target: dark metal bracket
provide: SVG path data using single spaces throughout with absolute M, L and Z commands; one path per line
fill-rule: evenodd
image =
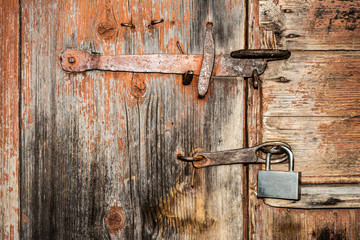
M 266 163 L 266 159 L 261 156 L 270 153 L 274 155 L 278 155 L 278 158 L 271 160 L 271 163 L 281 163 L 287 161 L 288 157 L 282 149 L 281 146 L 291 149 L 291 148 L 287 143 L 281 142 L 266 142 L 259 145 L 248 148 L 244 148 L 236 149 L 214 152 L 197 152 L 195 151 L 191 157 L 186 157 L 180 154 L 177 155 L 177 159 L 183 161 L 187 162 L 191 162 L 195 168 L 201 168 L 205 167 L 214 166 L 236 164 L 262 164 Z

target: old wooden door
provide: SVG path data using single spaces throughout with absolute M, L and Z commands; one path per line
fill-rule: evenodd
M 0 238 L 7 239 L 359 239 L 360 196 L 358 184 L 360 179 L 359 154 L 359 77 L 358 65 L 360 42 L 358 24 L 360 5 L 357 1 L 289 0 L 104 0 L 61 1 L 57 0 L 33 1 L 27 0 L 13 1 L 1 0 L 0 5 L 1 78 L 0 93 L 0 164 Z M 213 21 L 216 55 L 244 48 L 281 48 L 293 51 L 290 60 L 270 63 L 258 89 L 253 89 L 251 79 L 212 78 L 208 95 L 203 99 L 197 98 L 197 78 L 188 86 L 182 85 L 181 75 L 142 74 L 95 71 L 83 73 L 66 73 L 59 65 L 59 54 L 68 47 L 106 55 L 160 53 L 180 53 L 179 45 L 186 54 L 201 54 L 206 22 Z M 211 151 L 251 146 L 267 140 L 281 140 L 291 144 L 295 153 L 296 170 L 303 172 L 303 196 L 299 202 L 256 199 L 256 173 L 260 166 L 232 165 L 196 170 L 190 165 L 176 160 L 176 153 L 189 154 L 196 146 Z M 152 21 L 164 20 L 154 25 Z
M 228 53 L 232 50 L 244 48 L 244 0 L 210 1 L 106 0 L 92 1 L 23 1 L 16 3 L 2 2 L 1 9 L 10 13 L 3 15 L 2 35 L 6 36 L 3 41 L 3 52 L 10 51 L 13 55 L 13 74 L 3 69 L 3 77 L 8 83 L 5 93 L 20 84 L 20 92 L 11 99 L 4 98 L 5 108 L 13 110 L 12 116 L 17 117 L 16 96 L 20 95 L 20 131 L 8 136 L 8 142 L 21 135 L 19 144 L 20 152 L 3 165 L 20 158 L 20 169 L 4 168 L 3 181 L 17 181 L 17 176 L 9 176 L 14 172 L 20 175 L 20 187 L 4 197 L 9 205 L 3 204 L 2 209 L 13 212 L 12 220 L 20 215 L 20 222 L 15 221 L 2 227 L 2 235 L 11 240 L 20 234 L 23 239 L 239 239 L 243 236 L 243 166 L 199 170 L 193 173 L 192 165 L 176 160 L 177 153 L 189 154 L 196 146 L 210 151 L 241 147 L 243 143 L 243 108 L 244 104 L 243 79 L 218 79 L 212 82 L 206 98 L 200 100 L 197 95 L 197 79 L 189 86 L 183 86 L 181 76 L 175 75 L 121 73 L 94 71 L 81 74 L 64 72 L 59 63 L 59 53 L 68 48 L 79 49 L 106 55 L 158 53 L 180 53 L 178 43 L 185 53 L 202 54 L 205 26 L 208 21 L 216 22 L 214 29 L 217 54 Z M 3 126 L 5 132 L 17 128 L 15 124 Z M 160 24 L 152 25 L 152 20 L 163 20 Z M 20 191 L 20 199 L 11 200 Z M 3 60 L 3 67 L 7 66 L 8 61 Z M 194 173 L 194 181 L 191 187 L 191 178 Z M 9 74 L 14 78 L 5 79 Z M 16 32 L 7 34 L 10 29 Z M 6 143 L 2 149 L 7 150 Z M 15 57 L 18 50 L 21 54 Z

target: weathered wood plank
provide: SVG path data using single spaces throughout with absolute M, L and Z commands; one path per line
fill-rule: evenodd
M 357 140 L 360 133 L 358 117 L 360 113 L 359 105 L 360 99 L 360 94 L 357 80 L 360 75 L 358 68 L 359 53 L 349 52 L 294 52 L 289 60 L 276 63 L 270 63 L 268 71 L 261 77 L 264 81 L 263 88 L 263 113 L 264 117 L 263 136 L 263 141 L 278 140 L 289 142 L 293 147 L 296 158 L 296 170 L 301 171 L 303 183 L 354 183 L 360 181 L 358 162 L 358 157 L 360 146 Z M 286 167 L 279 168 L 275 165 L 274 169 L 286 169 Z
M 351 188 L 341 188 L 341 191 L 337 188 L 333 186 L 333 193 L 329 192 L 329 187 L 320 187 L 316 185 L 305 186 L 303 190 L 302 198 L 299 202 L 282 200 L 266 199 L 267 206 L 262 199 L 258 199 L 256 195 L 257 185 L 257 171 L 262 167 L 251 165 L 249 168 L 249 238 L 252 239 L 359 239 L 358 230 L 359 226 L 358 217 L 358 210 L 352 209 L 323 209 L 319 210 L 291 209 L 289 208 L 311 208 L 326 208 L 355 207 L 358 205 L 357 190 L 351 194 L 347 194 Z M 253 130 L 262 126 L 261 95 L 263 90 L 261 85 L 259 89 L 255 90 L 249 84 L 248 93 L 248 98 L 253 99 L 248 104 L 248 121 L 249 145 L 256 145 L 266 134 L 262 135 L 260 130 L 257 132 Z M 295 153 L 297 167 L 299 153 Z M 297 144 L 289 143 L 296 148 Z M 273 168 L 277 168 L 274 164 Z
M 262 210 L 264 218 L 263 222 L 263 226 L 258 226 L 259 228 L 255 235 L 254 239 L 299 239 L 297 240 L 306 239 L 356 239 L 356 227 L 357 223 L 354 214 L 356 210 L 340 209 L 322 209 L 312 210 L 292 209 L 288 208 L 286 209 L 263 206 Z
M 302 171 L 302 183 L 359 183 L 360 179 L 359 156 L 360 150 L 360 146 L 357 140 L 360 133 L 360 123 L 359 119 L 356 115 L 355 117 L 268 117 L 264 117 L 263 128 L 263 141 L 284 141 L 289 143 L 292 147 L 295 157 L 295 171 Z M 285 170 L 289 167 L 284 164 L 274 165 L 272 169 L 277 170 L 281 169 Z
M 228 149 L 242 146 L 243 118 L 243 79 L 212 80 L 206 99 L 197 99 L 197 79 L 189 86 L 182 86 L 180 76 L 149 74 L 113 73 L 96 71 L 79 74 L 67 73 L 60 68 L 58 57 L 60 52 L 67 48 L 76 48 L 108 55 L 113 54 L 178 53 L 177 40 L 186 53 L 201 54 L 206 21 L 213 21 L 217 54 L 243 48 L 244 25 L 243 1 L 113 1 L 49 1 L 38 3 L 23 1 L 22 15 L 23 26 L 22 97 L 22 186 L 21 190 L 23 218 L 22 235 L 30 239 L 77 239 L 241 239 L 243 222 L 242 211 L 242 166 L 228 166 L 197 170 L 194 179 L 194 187 L 191 187 L 192 166 L 176 160 L 176 153 L 190 154 L 194 147 L 201 147 L 209 151 Z M 162 23 L 148 27 L 150 21 L 164 19 Z M 132 23 L 136 28 L 123 27 L 120 23 Z
M 308 1 L 290 0 L 278 0 L 274 1 L 266 0 L 256 0 L 251 2 L 250 13 L 250 21 L 251 31 L 260 37 L 251 36 L 249 41 L 251 48 L 272 48 L 276 47 L 293 50 L 329 50 L 333 49 L 352 50 L 358 50 L 360 47 L 360 32 L 358 28 L 360 15 L 360 5 L 359 1 L 348 1 L 336 0 L 332 1 L 312 0 Z
M 305 159 L 318 159 L 319 146 L 313 142 L 324 144 L 325 148 L 320 149 L 322 164 L 326 166 L 325 151 L 328 151 L 330 158 L 337 159 L 331 163 L 340 164 L 348 159 L 337 157 L 336 147 L 341 145 L 341 141 L 337 139 L 342 134 L 337 134 L 336 129 L 345 132 L 346 125 L 356 135 L 356 116 L 358 99 L 356 98 L 357 88 L 351 88 L 351 84 L 356 84 L 357 73 L 355 65 L 351 61 L 357 61 L 357 54 L 353 52 L 292 52 L 292 57 L 285 62 L 274 62 L 269 64 L 268 70 L 262 77 L 264 85 L 257 90 L 249 88 L 248 92 L 249 96 L 256 96 L 258 100 L 254 103 L 248 102 L 249 119 L 260 119 L 248 125 L 249 139 L 249 145 L 254 145 L 262 141 L 271 140 L 277 140 L 290 141 L 291 146 L 295 149 L 295 166 L 299 168 L 299 161 L 303 160 L 305 180 L 309 182 L 313 181 L 310 177 L 306 177 L 307 171 L 315 172 L 322 171 L 320 166 L 305 166 Z M 358 2 L 345 1 L 279 1 L 251 1 L 249 5 L 249 48 L 280 48 L 306 50 L 314 50 L 345 49 L 354 50 L 358 49 L 358 31 L 343 30 L 346 19 L 341 24 L 337 19 L 335 25 L 337 31 L 327 33 L 321 24 L 326 22 L 336 10 L 335 6 L 341 4 L 340 11 L 353 5 L 357 6 Z M 269 206 L 256 196 L 258 166 L 249 166 L 249 234 L 251 239 L 358 239 L 359 224 L 358 219 L 358 210 L 352 209 L 327 209 L 315 210 L 291 209 L 286 207 L 295 207 L 296 203 L 302 205 L 309 199 L 305 196 L 303 200 L 286 204 L 283 200 L 266 200 L 268 204 L 284 207 L 278 208 Z M 324 133 L 330 133 L 329 122 L 322 122 L 325 118 L 342 123 L 340 128 L 335 127 L 332 138 L 325 138 Z M 322 4 L 327 6 L 321 20 L 314 19 L 314 11 L 319 9 L 316 4 Z M 353 137 L 342 135 L 353 143 L 352 147 L 348 144 L 343 145 L 342 152 L 348 154 L 356 144 Z M 336 195 L 343 200 L 340 205 L 348 207 L 352 200 Z M 331 182 L 343 180 L 345 178 L 330 176 L 326 181 Z M 352 93 L 345 96 L 340 97 L 340 91 Z M 268 130 L 253 132 L 254 127 Z M 348 174 L 347 182 L 352 182 L 351 173 Z M 307 28 L 306 24 L 310 24 L 313 19 L 313 28 Z M 338 166 L 338 171 L 349 166 L 345 165 Z M 325 205 L 326 201 L 320 205 L 324 208 L 333 207 Z M 323 131 L 318 131 L 318 126 L 322 124 Z M 356 160 L 348 162 L 356 166 Z M 319 138 L 316 134 L 324 137 L 323 141 Z M 314 184 L 314 195 L 317 190 Z M 347 125 L 349 121 L 355 123 Z M 268 102 L 277 103 L 272 105 Z
M 19 208 L 19 146 L 20 142 L 19 137 L 19 92 L 20 94 L 19 82 L 19 5 L 18 1 L 8 1 L 2 0 L 0 3 L 0 50 L 1 54 L 0 63 L 0 77 L 1 81 L 0 88 L 0 177 L 0 239 L 19 239 L 20 213 Z
M 360 131 L 360 123 L 358 117 L 339 118 L 329 117 L 318 118 L 316 117 L 264 117 L 263 136 L 263 141 L 271 141 L 278 140 L 287 142 L 292 146 L 295 156 L 295 170 L 302 172 L 302 183 L 358 183 L 360 180 L 359 158 L 358 158 L 360 147 L 357 141 Z M 273 165 L 273 170 L 286 170 L 287 166 L 285 164 Z
M 265 203 L 271 206 L 276 207 L 300 208 L 305 209 L 312 209 L 331 208 L 335 209 L 340 208 L 360 208 L 360 204 L 359 200 L 360 196 L 360 189 L 359 185 L 352 185 L 348 184 L 344 185 L 340 184 L 334 185 L 303 185 L 301 188 L 301 199 L 298 201 L 281 200 L 269 199 L 265 199 Z
M 328 51 L 296 52 L 292 52 L 291 58 L 285 61 L 269 62 L 268 69 L 261 77 L 264 82 L 263 94 L 264 116 L 312 116 L 317 117 L 322 116 L 351 117 L 356 116 L 360 114 L 360 84 L 358 80 L 360 75 L 360 71 L 358 67 L 360 63 L 360 53 L 356 52 L 336 51 Z

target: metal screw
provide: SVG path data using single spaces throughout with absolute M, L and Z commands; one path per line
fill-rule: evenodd
M 154 25 L 164 22 L 164 19 L 159 19 L 161 20 L 151 20 L 151 25 Z
M 68 60 L 69 63 L 75 63 L 75 58 L 73 57 L 69 57 Z
M 181 54 L 184 54 L 184 51 L 183 51 L 179 42 L 178 40 L 176 43 L 179 50 Z
M 131 23 L 121 23 L 120 25 L 124 27 L 129 27 L 134 29 L 135 27 L 135 25 Z
M 253 87 L 254 89 L 258 89 L 258 88 L 260 84 L 261 80 L 256 69 L 254 69 L 252 75 L 252 79 Z

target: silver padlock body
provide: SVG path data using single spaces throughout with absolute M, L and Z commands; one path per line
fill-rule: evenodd
M 258 187 L 257 196 L 265 198 L 275 198 L 295 200 L 300 200 L 300 187 L 299 189 L 300 174 L 301 173 L 297 172 L 273 171 L 258 170 Z

